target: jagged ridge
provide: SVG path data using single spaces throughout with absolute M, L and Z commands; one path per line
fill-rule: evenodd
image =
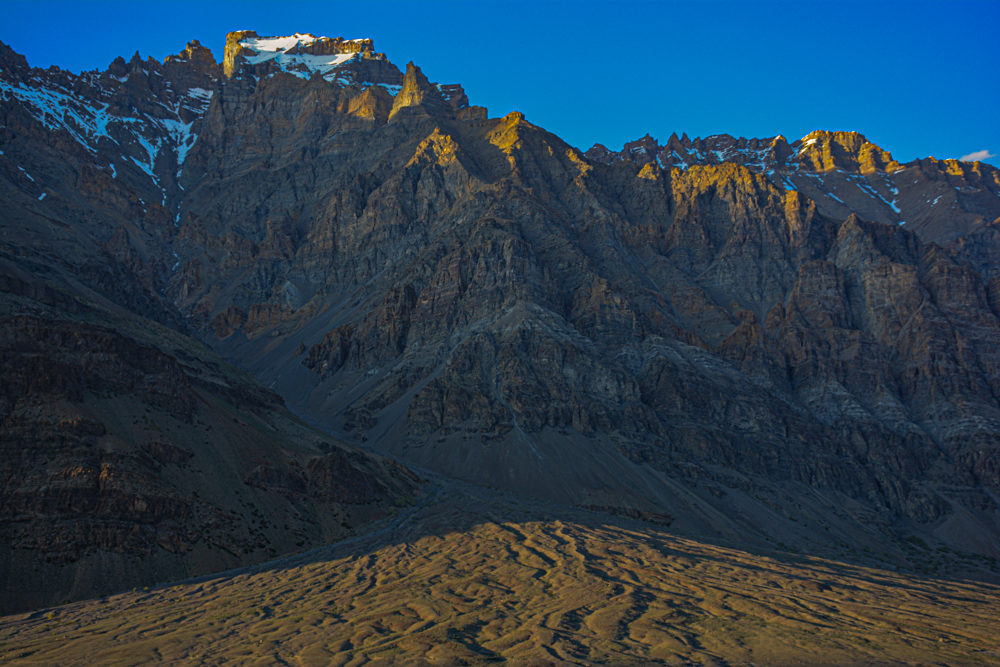
M 598 143 L 585 153 L 591 159 L 610 166 L 627 159 L 640 166 L 653 162 L 664 169 L 735 163 L 767 176 L 779 187 L 802 191 L 815 201 L 824 214 L 841 219 L 855 212 L 867 219 L 890 224 L 907 225 L 927 241 L 950 243 L 977 226 L 1000 217 L 1000 171 L 988 164 L 929 158 L 903 164 L 859 133 L 815 131 L 791 144 L 782 136 L 762 139 L 735 138 L 725 134 L 693 139 L 673 134 L 663 147 L 649 135 L 625 145 L 621 151 L 611 151 Z

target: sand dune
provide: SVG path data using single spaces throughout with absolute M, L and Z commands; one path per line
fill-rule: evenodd
M 749 552 L 672 535 L 661 528 L 602 514 L 556 508 L 465 487 L 432 495 L 376 535 L 269 564 L 147 591 L 137 591 L 0 620 L 0 662 L 15 665 L 136 665 L 160 662 L 183 665 L 388 665 L 521 664 L 641 665 L 645 664 L 760 665 L 1000 664 L 1000 587 L 918 577 L 815 558 Z

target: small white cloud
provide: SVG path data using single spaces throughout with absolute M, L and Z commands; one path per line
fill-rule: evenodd
M 996 154 L 992 154 L 987 150 L 980 150 L 961 157 L 959 161 L 982 161 L 991 158 L 996 157 Z

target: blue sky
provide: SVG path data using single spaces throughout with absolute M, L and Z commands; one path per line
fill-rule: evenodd
M 414 60 L 432 81 L 463 84 L 472 102 L 489 108 L 492 117 L 516 110 L 583 150 L 598 141 L 613 149 L 648 132 L 663 142 L 674 131 L 700 137 L 721 133 L 750 137 L 783 134 L 791 141 L 815 129 L 859 131 L 902 161 L 928 156 L 955 158 L 980 151 L 1000 155 L 1000 5 L 999 1 L 879 2 L 709 2 L 479 2 L 473 1 L 399 2 L 390 0 L 305 2 L 158 2 L 154 1 L 62 2 L 0 0 L 0 38 L 38 67 L 54 64 L 69 70 L 104 69 L 115 56 L 139 53 L 161 59 L 196 37 L 221 60 L 226 31 L 251 28 L 262 34 L 290 34 L 298 31 L 333 37 L 371 37 L 398 67 Z M 1000 167 L 1000 157 L 985 160 Z

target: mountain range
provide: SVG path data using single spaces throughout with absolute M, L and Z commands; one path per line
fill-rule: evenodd
M 431 476 L 654 523 L 677 533 L 927 573 L 996 581 L 1000 528 L 1000 171 L 986 163 L 926 158 L 903 164 L 859 133 L 817 131 L 800 138 L 642 137 L 616 152 L 598 144 L 583 152 L 515 112 L 493 118 L 456 84 L 433 84 L 414 63 L 398 69 L 367 40 L 264 36 L 230 32 L 222 62 L 196 41 L 163 61 L 118 58 L 102 73 L 38 69 L 0 42 L 0 441 L 3 613 L 249 564 L 341 538 L 414 502 Z M 914 544 L 961 554 L 928 564 Z

